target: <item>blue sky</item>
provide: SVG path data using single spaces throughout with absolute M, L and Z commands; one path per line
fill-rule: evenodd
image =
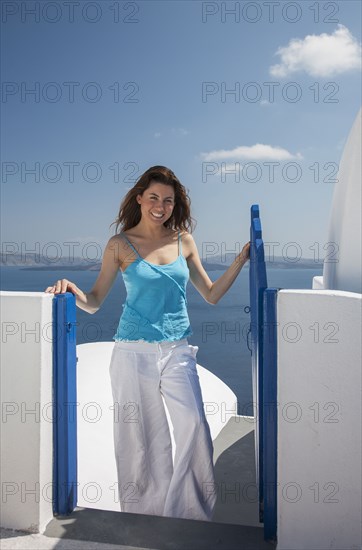
M 361 103 L 360 51 L 361 47 L 361 2 L 276 2 L 272 18 L 270 2 L 201 2 L 197 1 L 75 2 L 73 18 L 67 2 L 28 2 L 2 2 L 2 202 L 2 241 L 20 248 L 48 250 L 48 255 L 56 256 L 55 242 L 65 256 L 69 248 L 64 243 L 74 242 L 76 255 L 81 256 L 83 246 L 95 259 L 114 232 L 113 223 L 124 195 L 146 168 L 159 163 L 170 167 L 189 191 L 196 227 L 194 235 L 201 256 L 212 242 L 215 251 L 238 250 L 249 239 L 250 205 L 259 203 L 265 241 L 275 243 L 275 255 L 281 255 L 289 243 L 298 243 L 302 257 L 313 257 L 313 249 L 323 260 L 336 173 L 345 142 Z M 37 89 L 37 95 L 24 93 L 31 88 Z M 115 5 L 118 9 L 119 22 L 115 21 Z M 26 172 L 35 168 L 39 176 Z

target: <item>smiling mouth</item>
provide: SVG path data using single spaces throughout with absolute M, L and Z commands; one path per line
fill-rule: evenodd
M 156 219 L 162 219 L 164 216 L 164 214 L 160 215 L 157 215 L 151 212 L 151 215 Z

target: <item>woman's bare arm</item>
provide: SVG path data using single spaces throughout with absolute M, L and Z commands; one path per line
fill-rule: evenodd
M 56 294 L 68 292 L 72 292 L 76 298 L 76 305 L 81 309 L 92 315 L 98 311 L 109 292 L 116 278 L 120 265 L 120 241 L 117 236 L 113 236 L 109 240 L 105 248 L 103 256 L 101 269 L 95 283 L 90 292 L 86 293 L 80 289 L 72 282 L 66 279 L 58 280 L 54 286 L 49 287 L 44 291 Z
M 215 305 L 229 289 L 240 272 L 244 264 L 248 261 L 250 252 L 250 242 L 245 244 L 240 254 L 235 259 L 233 263 L 229 267 L 216 281 L 212 282 L 205 270 L 201 262 L 196 244 L 191 234 L 187 233 L 182 236 L 189 253 L 187 257 L 187 261 L 190 273 L 190 279 L 192 283 L 198 291 L 208 303 Z

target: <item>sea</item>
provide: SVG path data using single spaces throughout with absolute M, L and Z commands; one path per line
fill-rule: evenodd
M 208 304 L 189 281 L 187 288 L 188 313 L 193 334 L 187 338 L 190 344 L 198 346 L 197 359 L 198 364 L 212 372 L 228 385 L 236 395 L 238 400 L 238 414 L 253 415 L 253 408 L 251 354 L 247 346 L 246 337 L 250 321 L 249 304 L 249 269 L 242 269 L 233 284 L 216 305 Z M 101 341 L 112 341 L 122 312 L 122 305 L 126 299 L 126 291 L 121 273 L 119 273 L 112 288 L 98 312 L 91 315 L 77 307 L 76 344 Z M 61 278 L 65 278 L 73 282 L 86 293 L 90 291 L 98 275 L 97 271 L 71 270 L 58 271 L 44 270 L 30 270 L 15 266 L 1 266 L 0 290 L 9 291 L 22 291 L 41 292 Z M 272 268 L 267 271 L 268 287 L 302 289 L 311 289 L 313 277 L 322 275 L 323 268 L 317 265 L 316 268 L 290 268 L 284 269 Z M 222 271 L 209 270 L 208 275 L 213 282 L 222 275 Z

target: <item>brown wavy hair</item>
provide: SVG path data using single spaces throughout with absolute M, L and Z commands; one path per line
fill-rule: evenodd
M 133 188 L 131 188 L 122 200 L 117 218 L 110 226 L 116 224 L 115 234 L 117 234 L 119 225 L 121 227 L 121 231 L 125 231 L 137 225 L 141 219 L 141 209 L 139 204 L 136 199 L 137 194 L 143 195 L 144 191 L 150 186 L 151 181 L 173 186 L 175 196 L 175 204 L 172 215 L 169 219 L 164 222 L 163 226 L 176 230 L 185 230 L 192 233 L 194 223 L 190 210 L 191 201 L 186 189 L 176 176 L 173 171 L 166 167 L 157 165 L 151 167 L 140 176 Z

